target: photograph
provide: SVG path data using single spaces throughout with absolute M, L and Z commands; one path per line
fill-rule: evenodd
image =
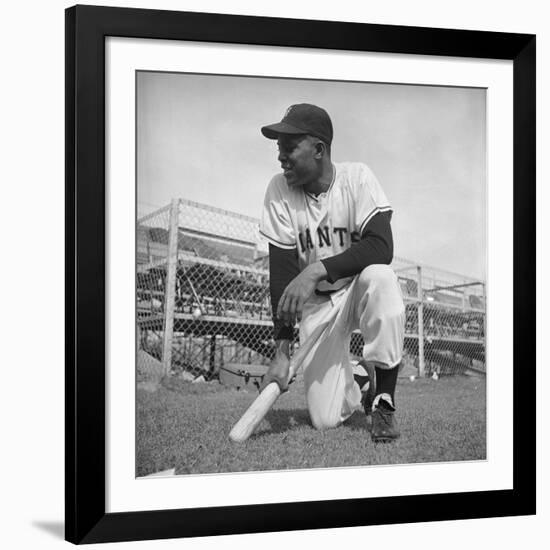
M 136 478 L 270 471 L 483 461 L 487 459 L 486 332 L 487 260 L 487 101 L 486 88 L 138 70 L 135 74 L 135 329 L 136 339 L 135 474 Z

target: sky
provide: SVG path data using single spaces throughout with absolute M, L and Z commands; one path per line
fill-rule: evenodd
M 472 277 L 486 279 L 486 95 L 484 89 L 413 85 L 167 73 L 139 72 L 137 84 L 137 187 L 138 217 L 168 204 L 172 198 L 183 198 L 259 218 L 267 183 L 279 171 L 276 142 L 262 137 L 260 126 L 280 121 L 290 104 L 305 102 L 316 104 L 326 109 L 333 123 L 332 161 L 363 161 L 374 171 L 394 210 L 392 221 L 395 255 Z

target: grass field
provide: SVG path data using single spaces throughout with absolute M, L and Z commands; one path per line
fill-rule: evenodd
M 229 431 L 257 394 L 250 391 L 229 389 L 216 382 L 193 384 L 172 378 L 154 392 L 137 390 L 137 477 L 173 468 L 177 475 L 186 474 L 294 469 L 384 464 L 474 460 L 486 459 L 486 418 L 485 379 L 457 376 L 435 380 L 430 379 L 400 380 L 397 389 L 398 421 L 402 436 L 394 443 L 373 445 L 369 435 L 366 415 L 357 412 L 340 428 L 319 432 L 311 426 L 300 380 L 291 386 L 291 390 L 280 398 L 249 440 L 241 444 L 232 443 L 228 438 Z

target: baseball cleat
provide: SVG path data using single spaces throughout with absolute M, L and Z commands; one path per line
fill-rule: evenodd
M 374 443 L 383 442 L 390 442 L 400 438 L 400 433 L 397 427 L 395 416 L 395 410 L 393 406 L 384 399 L 379 399 L 372 413 L 372 420 L 371 437 Z

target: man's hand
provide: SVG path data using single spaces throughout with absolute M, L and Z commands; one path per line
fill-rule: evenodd
M 289 378 L 290 356 L 290 340 L 278 340 L 276 343 L 276 349 L 274 358 L 271 363 L 268 370 L 262 379 L 262 383 L 259 389 L 261 392 L 270 382 L 276 382 L 283 392 L 288 391 Z
M 277 318 L 290 326 L 294 326 L 296 320 L 301 320 L 304 303 L 310 298 L 313 293 L 318 282 L 326 278 L 328 274 L 323 264 L 319 261 L 312 264 L 307 267 L 287 285 L 279 301 L 277 312 Z

